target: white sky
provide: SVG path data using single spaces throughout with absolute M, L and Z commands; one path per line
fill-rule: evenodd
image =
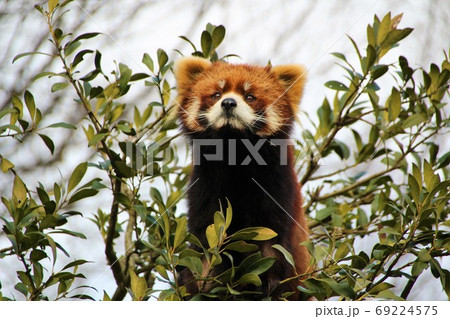
M 448 29 L 449 9 L 445 10 L 444 0 L 425 1 L 421 0 L 399 1 L 382 0 L 316 1 L 194 1 L 140 1 L 143 5 L 136 16 L 121 26 L 117 26 L 117 15 L 127 15 L 131 0 L 104 1 L 103 9 L 92 16 L 86 14 L 87 23 L 81 32 L 101 32 L 108 35 L 85 43 L 90 48 L 99 49 L 103 54 L 103 70 L 110 70 L 114 68 L 113 60 L 127 64 L 135 72 L 146 72 L 145 66 L 141 62 L 143 53 L 147 52 L 155 59 L 156 50 L 161 47 L 175 58 L 174 47 L 188 54 L 191 49 L 177 36 L 188 35 L 197 45 L 202 30 L 207 22 L 226 25 L 227 34 L 219 51 L 221 55 L 231 53 L 238 54 L 243 60 L 231 60 L 237 62 L 266 64 L 269 59 L 274 64 L 301 63 L 309 69 L 308 83 L 301 107 L 314 118 L 325 94 L 330 94 L 323 85 L 327 80 L 342 78 L 342 69 L 335 65 L 336 59 L 328 53 L 336 51 L 346 54 L 350 60 L 356 64 L 355 56 L 350 42 L 345 35 L 350 34 L 360 46 L 361 51 L 365 48 L 365 34 L 367 24 L 372 22 L 374 13 L 381 17 L 390 10 L 393 15 L 403 12 L 403 19 L 399 27 L 412 27 L 416 30 L 391 53 L 383 58 L 385 64 L 396 61 L 396 57 L 401 54 L 408 58 L 410 65 L 429 67 L 429 63 L 442 61 L 443 49 L 448 50 L 450 43 L 450 33 Z M 89 271 L 90 277 L 82 284 L 90 284 L 100 289 L 96 297 L 101 298 L 104 289 L 111 295 L 115 287 L 111 272 L 107 271 L 102 242 L 93 223 L 78 219 L 70 227 L 88 232 L 88 241 L 71 240 L 69 244 L 74 257 L 95 261 L 83 268 Z M 3 43 L 11 43 L 10 58 L 30 49 L 27 45 L 34 35 L 34 30 L 45 28 L 44 21 L 35 10 L 31 10 L 25 24 L 14 20 L 14 12 L 9 11 L 0 16 L 0 38 Z M 418 283 L 409 297 L 413 299 L 446 299 L 437 281 L 432 276 L 421 276 L 422 284 Z M 15 86 L 18 79 L 15 71 L 20 65 L 29 63 L 26 58 L 13 64 L 3 64 L 1 71 L 0 101 L 4 96 L 4 90 Z M 14 267 L 5 264 L 5 260 L 0 260 L 0 279 L 6 293 L 14 290 L 11 284 L 16 281 Z M 80 150 L 71 150 L 64 162 L 50 172 L 51 176 L 59 176 L 58 169 L 67 174 L 80 157 Z M 28 10 L 31 1 L 17 1 L 17 10 Z M 12 31 L 19 24 L 21 29 L 15 41 L 9 42 Z M 45 89 L 36 97 L 44 100 L 50 89 Z M 202 15 L 197 16 L 204 3 L 208 3 Z M 37 65 L 31 64 L 26 71 L 32 73 Z M 38 85 L 50 87 L 48 81 L 42 80 Z M 440 148 L 449 150 L 448 139 Z M 84 207 L 85 211 L 95 212 L 95 207 Z M 36 180 L 31 175 L 27 181 L 32 182 Z M 137 86 L 136 91 L 147 89 Z M 0 51 L 0 57 L 4 56 L 2 47 Z M 78 137 L 83 138 L 81 129 Z M 0 244 L 5 239 L 0 236 Z M 124 249 L 119 245 L 117 251 Z M 132 96 L 141 92 L 132 92 Z M 426 289 L 417 289 L 426 285 Z

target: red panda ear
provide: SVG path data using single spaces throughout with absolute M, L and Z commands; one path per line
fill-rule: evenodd
M 183 95 L 187 89 L 189 89 L 202 73 L 206 70 L 211 66 L 211 62 L 203 58 L 190 56 L 191 57 L 184 57 L 180 59 L 176 62 L 174 72 L 177 84 L 178 94 Z
M 285 94 L 289 97 L 291 104 L 295 111 L 298 109 L 298 106 L 303 95 L 304 87 L 306 82 L 307 72 L 306 68 L 300 65 L 282 65 L 276 66 L 271 69 L 272 72 L 275 73 L 278 79 L 286 90 L 287 90 Z

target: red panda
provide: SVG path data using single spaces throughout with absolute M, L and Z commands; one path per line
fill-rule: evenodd
M 279 235 L 260 245 L 261 254 L 276 257 L 277 261 L 264 277 L 262 292 L 267 296 L 278 298 L 285 292 L 295 292 L 289 299 L 302 299 L 300 292 L 297 288 L 301 280 L 293 280 L 280 286 L 279 281 L 303 274 L 308 270 L 310 257 L 306 247 L 298 244 L 308 239 L 308 230 L 302 206 L 302 197 L 294 166 L 294 153 L 292 145 L 278 145 L 272 141 L 284 141 L 289 142 L 293 124 L 304 89 L 306 70 L 300 65 L 260 66 L 209 61 L 198 57 L 184 57 L 177 61 L 174 72 L 177 84 L 179 106 L 177 112 L 183 131 L 193 146 L 194 162 L 190 186 L 187 193 L 188 211 L 188 230 L 206 245 L 205 229 L 213 222 L 214 213 L 230 201 L 233 211 L 233 219 L 227 233 L 232 233 L 243 228 L 257 226 L 268 227 Z M 295 264 L 295 270 L 276 249 L 271 247 L 275 244 L 280 244 L 292 254 Z

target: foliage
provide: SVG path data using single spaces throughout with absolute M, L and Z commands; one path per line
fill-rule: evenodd
M 232 203 L 214 215 L 214 224 L 206 229 L 207 247 L 186 230 L 187 221 L 179 203 L 186 189 L 190 168 L 179 164 L 188 150 L 176 143 L 180 138 L 176 123 L 168 115 L 173 107 L 174 84 L 171 75 L 173 64 L 164 50 L 159 49 L 154 57 L 144 53 L 142 62 L 148 71 L 135 74 L 126 64 L 119 63 L 110 74 L 102 70 L 102 53 L 85 48 L 85 43 L 102 34 L 90 32 L 75 36 L 62 30 L 58 21 L 72 1 L 50 0 L 45 8 L 37 4 L 36 9 L 45 17 L 54 49 L 52 53 L 34 52 L 20 54 L 15 60 L 34 54 L 57 56 L 63 68 L 62 72 L 46 71 L 35 76 L 36 80 L 48 77 L 61 79 L 50 87 L 52 92 L 72 89 L 79 112 L 87 117 L 83 128 L 87 144 L 101 160 L 79 163 L 65 182 L 44 186 L 43 181 L 31 186 L 23 181 L 14 164 L 0 154 L 1 173 L 14 175 L 12 194 L 1 198 L 4 206 L 0 212 L 4 232 L 11 245 L 0 249 L 0 259 L 17 258 L 24 268 L 18 269 L 16 289 L 29 300 L 73 298 L 90 298 L 88 286 L 72 287 L 76 278 L 86 278 L 79 268 L 86 260 L 75 260 L 58 270 L 54 268 L 59 252 L 70 254 L 55 238 L 55 234 L 85 238 L 84 234 L 63 228 L 70 217 L 87 215 L 77 210 L 80 202 L 94 203 L 102 188 L 113 197 L 110 210 L 98 206 L 92 219 L 104 240 L 105 254 L 117 285 L 116 291 L 110 296 L 105 292 L 103 300 L 121 300 L 129 293 L 133 300 L 146 300 L 152 296 L 161 300 L 204 299 L 235 300 L 260 298 L 257 287 L 261 285 L 261 275 L 272 266 L 274 259 L 262 256 L 253 242 L 272 238 L 277 235 L 268 228 L 248 228 L 233 234 L 226 233 L 232 218 Z M 322 301 L 337 296 L 342 299 L 406 299 L 419 276 L 429 269 L 441 282 L 446 293 L 450 296 L 450 272 L 440 266 L 443 257 L 448 257 L 450 244 L 448 163 L 450 154 L 440 151 L 436 139 L 448 132 L 449 121 L 445 111 L 450 75 L 450 64 L 447 54 L 441 65 L 431 64 L 429 70 L 411 68 L 406 57 L 400 56 L 397 63 L 381 64 L 382 58 L 413 30 L 397 28 L 401 17 L 388 14 L 381 20 L 377 18 L 367 28 L 368 44 L 363 52 L 352 39 L 359 67 L 340 53 L 333 53 L 345 71 L 345 82 L 329 81 L 324 85 L 334 93 L 333 99 L 325 98 L 318 110 L 318 122 L 311 120 L 314 131 L 304 130 L 302 140 L 297 141 L 297 153 L 300 159 L 298 172 L 306 194 L 305 209 L 310 218 L 311 241 L 304 243 L 310 251 L 315 267 L 299 290 Z M 77 129 L 71 123 L 60 122 L 43 126 L 42 113 L 31 92 L 25 91 L 22 97 L 14 96 L 11 107 L 0 111 L 0 139 L 13 145 L 32 135 L 39 137 L 52 155 L 55 150 L 54 138 L 60 129 Z M 194 54 L 214 61 L 232 56 L 219 57 L 217 50 L 225 36 L 225 27 L 208 24 L 200 39 L 200 49 L 186 37 L 180 37 L 192 46 Z M 132 106 L 123 101 L 131 87 L 142 83 L 156 94 L 156 99 L 143 106 Z M 202 287 L 198 295 L 191 296 L 175 281 L 182 267 L 190 269 Z M 332 161 L 337 157 L 346 164 L 342 168 L 322 173 L 321 161 Z M 355 251 L 355 241 L 372 237 L 372 247 L 367 250 Z M 231 251 L 245 252 L 249 255 L 238 266 L 234 264 Z M 391 88 L 382 88 L 376 83 L 389 76 L 396 82 Z M 221 274 L 213 273 L 214 267 L 226 261 L 231 266 Z M 392 278 L 406 278 L 405 286 L 393 290 Z M 282 246 L 277 247 L 289 263 L 294 264 L 292 257 Z M 154 289 L 155 280 L 166 283 L 167 288 L 159 292 Z M 79 186 L 87 172 L 93 172 L 97 177 Z M 121 254 L 116 251 L 117 241 L 123 241 L 126 248 Z M 82 71 L 92 62 L 94 67 L 88 72 Z M 50 261 L 51 269 L 44 268 L 44 261 Z M 383 103 L 381 95 L 387 92 L 389 95 Z M 57 293 L 50 291 L 57 284 Z M 82 293 L 73 292 L 82 287 Z

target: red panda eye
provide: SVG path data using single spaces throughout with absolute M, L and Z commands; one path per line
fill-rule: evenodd
M 246 100 L 250 102 L 254 101 L 256 99 L 254 95 L 250 94 L 246 94 L 245 97 Z
M 215 92 L 211 97 L 214 99 L 219 99 L 221 96 L 221 92 Z

